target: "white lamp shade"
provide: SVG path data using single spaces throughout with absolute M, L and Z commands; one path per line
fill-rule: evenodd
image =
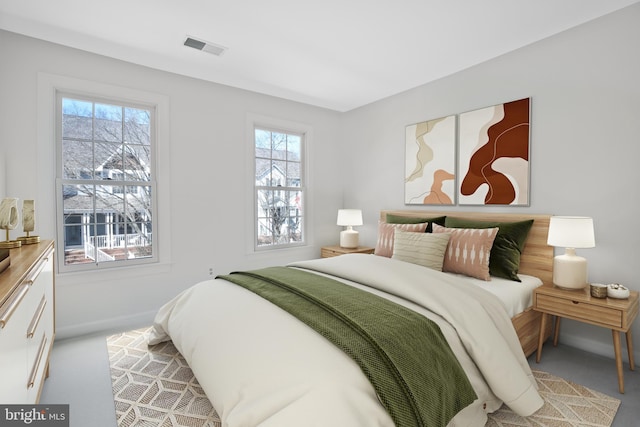
M 339 209 L 338 212 L 337 221 L 337 225 L 342 226 L 358 226 L 363 224 L 362 215 L 362 211 L 359 209 Z
M 588 217 L 562 216 L 552 216 L 550 220 L 547 244 L 552 246 L 570 248 L 591 248 L 595 247 L 595 242 L 593 222 L 592 218 Z

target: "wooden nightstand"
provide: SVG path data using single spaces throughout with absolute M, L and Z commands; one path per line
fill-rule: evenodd
M 591 296 L 589 287 L 579 290 L 565 290 L 548 284 L 535 289 L 533 297 L 533 309 L 543 313 L 540 328 L 540 333 L 536 361 L 540 361 L 544 339 L 542 332 L 546 326 L 549 315 L 557 316 L 553 344 L 557 345 L 559 330 L 560 318 L 566 318 L 607 328 L 612 331 L 615 357 L 617 369 L 619 388 L 620 393 L 624 393 L 624 380 L 621 350 L 620 333 L 625 332 L 630 369 L 635 371 L 633 352 L 631 326 L 638 313 L 638 291 L 630 291 L 629 299 L 596 298 Z
M 369 247 L 345 248 L 336 245 L 334 246 L 326 246 L 321 248 L 321 257 L 324 258 L 332 257 L 347 254 L 354 253 L 373 254 L 375 249 L 376 248 Z

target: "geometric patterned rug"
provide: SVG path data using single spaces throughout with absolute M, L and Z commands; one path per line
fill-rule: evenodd
M 486 426 L 500 426 L 504 427 L 527 426 L 547 426 L 552 427 L 579 426 L 610 427 L 620 404 L 620 400 L 606 395 L 542 371 L 532 370 L 539 387 L 539 392 L 544 401 L 543 407 L 530 417 L 524 418 L 515 414 L 507 407 L 503 405 L 499 410 L 490 415 Z
M 111 376 L 117 422 L 119 427 L 221 427 L 221 421 L 184 359 L 170 341 L 148 347 L 145 333 L 149 327 L 107 337 Z
M 170 341 L 149 347 L 146 342 L 146 331 L 150 328 L 143 328 L 107 337 L 113 391 L 118 427 L 221 427 L 221 421 L 187 364 Z M 532 416 L 525 418 L 518 416 L 505 406 L 489 416 L 486 427 L 610 427 L 620 404 L 619 400 L 542 371 L 533 371 L 539 386 L 539 392 L 545 402 L 543 407 Z

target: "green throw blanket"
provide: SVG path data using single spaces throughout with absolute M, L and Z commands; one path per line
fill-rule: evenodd
M 456 413 L 473 402 L 477 397 L 468 379 L 437 325 L 425 317 L 407 308 L 378 296 L 323 276 L 287 267 L 273 267 L 245 272 L 236 272 L 221 278 L 241 286 L 259 295 L 295 316 L 326 338 L 348 355 L 358 364 L 373 386 L 380 400 L 390 415 L 397 427 L 425 427 L 446 426 Z

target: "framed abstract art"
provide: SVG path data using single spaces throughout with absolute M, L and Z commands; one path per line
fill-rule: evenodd
M 455 176 L 456 142 L 456 115 L 445 117 L 413 124 L 406 127 L 405 136 L 405 204 L 432 205 L 454 205 L 456 192 Z
M 529 161 L 530 147 L 530 97 L 459 114 L 458 144 L 458 174 L 459 178 L 457 199 L 459 205 L 502 205 L 529 206 L 529 191 L 530 169 Z

